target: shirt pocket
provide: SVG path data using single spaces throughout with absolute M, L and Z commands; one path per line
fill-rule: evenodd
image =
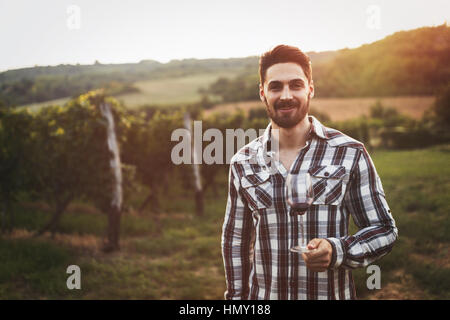
M 349 175 L 346 171 L 345 167 L 341 165 L 326 165 L 322 166 L 317 166 L 311 167 L 308 171 L 311 177 L 314 193 L 314 200 L 312 204 L 323 205 L 340 205 L 344 196 L 348 180 Z
M 243 193 L 248 202 L 250 206 L 253 210 L 265 209 L 271 207 L 273 202 L 273 187 L 271 181 L 269 172 L 261 171 L 263 172 L 249 174 L 242 177 L 241 182 Z

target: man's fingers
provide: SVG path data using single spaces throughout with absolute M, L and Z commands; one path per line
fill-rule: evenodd
M 325 257 L 320 257 L 322 258 L 314 259 L 310 259 L 306 261 L 311 264 L 316 263 L 325 263 L 329 261 L 330 260 Z
M 308 249 L 314 249 L 309 252 L 303 253 L 302 256 L 308 269 L 309 270 L 315 272 L 321 272 L 326 271 L 330 262 L 331 255 L 330 252 L 330 246 L 326 240 L 322 239 L 312 239 L 308 244 Z
M 305 265 L 309 268 L 310 267 L 318 267 L 322 266 L 325 267 L 327 266 L 327 262 L 325 261 L 320 261 L 322 262 L 319 262 L 309 263 Z
M 327 268 L 323 266 L 319 267 L 312 267 L 308 268 L 310 271 L 315 272 L 323 272 L 327 270 Z
M 321 240 L 317 238 L 312 239 L 309 243 L 308 242 L 307 248 L 311 250 L 312 249 L 316 249 L 319 245 Z
M 322 259 L 316 260 L 306 259 L 304 260 L 307 266 L 309 265 L 316 264 L 325 264 L 329 263 L 329 260 L 327 259 Z
M 327 270 L 327 266 L 328 267 L 326 262 L 321 262 L 323 263 L 316 263 L 308 264 L 306 265 L 309 270 L 314 271 L 323 271 Z
M 309 252 L 306 252 L 305 255 L 306 255 L 308 259 L 314 259 L 318 258 L 327 254 L 327 250 L 323 248 L 318 248 L 320 249 L 316 249 Z

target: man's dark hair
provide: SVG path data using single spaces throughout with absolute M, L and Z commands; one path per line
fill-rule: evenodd
M 279 63 L 286 63 L 290 62 L 295 63 L 301 66 L 305 75 L 310 83 L 311 82 L 312 76 L 312 70 L 311 65 L 310 58 L 298 48 L 296 47 L 285 45 L 279 45 L 274 48 L 266 52 L 260 57 L 259 64 L 259 70 L 260 80 L 261 84 L 264 84 L 267 69 L 273 65 Z

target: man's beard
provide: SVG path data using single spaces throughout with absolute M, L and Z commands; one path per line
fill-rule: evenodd
M 305 118 L 309 111 L 310 96 L 308 95 L 307 101 L 303 105 L 299 100 L 295 99 L 285 100 L 277 100 L 274 105 L 272 110 L 269 106 L 266 98 L 264 98 L 266 106 L 266 110 L 268 115 L 272 120 L 275 124 L 282 128 L 291 128 L 295 126 L 299 123 Z M 284 107 L 293 107 L 296 108 L 289 113 L 285 115 L 277 113 L 276 111 Z

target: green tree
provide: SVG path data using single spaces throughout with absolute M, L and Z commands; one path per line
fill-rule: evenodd
M 27 110 L 19 112 L 8 109 L 0 109 L 0 201 L 2 205 L 0 209 L 0 223 L 2 231 L 9 230 L 14 227 L 14 218 L 12 210 L 12 206 L 17 200 L 21 192 L 26 191 L 29 187 L 30 179 L 29 163 L 30 159 L 30 134 L 29 130 L 33 117 Z
M 107 145 L 107 124 L 99 109 L 99 105 L 104 102 L 109 103 L 112 107 L 117 126 L 118 137 L 122 136 L 127 124 L 120 116 L 121 110 L 120 105 L 113 99 L 106 97 L 100 92 L 90 92 L 67 103 L 64 107 L 58 106 L 51 106 L 41 109 L 35 117 L 30 126 L 31 138 L 31 149 L 30 156 L 33 160 L 30 166 L 32 181 L 32 194 L 36 197 L 44 200 L 54 209 L 50 221 L 36 234 L 39 235 L 46 231 L 55 232 L 60 218 L 71 201 L 79 199 L 91 202 L 108 215 L 108 240 L 107 247 L 112 248 L 118 248 L 118 237 L 120 225 L 120 212 L 113 214 L 111 204 L 114 180 L 110 164 L 111 155 Z
M 149 193 L 141 205 L 139 211 L 143 210 L 151 203 L 153 212 L 159 210 L 158 194 L 163 190 L 167 189 L 171 173 L 173 172 L 174 166 L 171 160 L 171 151 L 174 143 L 171 143 L 171 132 L 177 128 L 182 128 L 182 111 L 177 111 L 170 113 L 163 113 L 158 110 L 148 113 L 144 110 L 130 113 L 130 126 L 127 131 L 124 144 L 121 152 L 123 161 L 128 164 L 135 166 L 137 179 L 144 185 L 148 187 Z

